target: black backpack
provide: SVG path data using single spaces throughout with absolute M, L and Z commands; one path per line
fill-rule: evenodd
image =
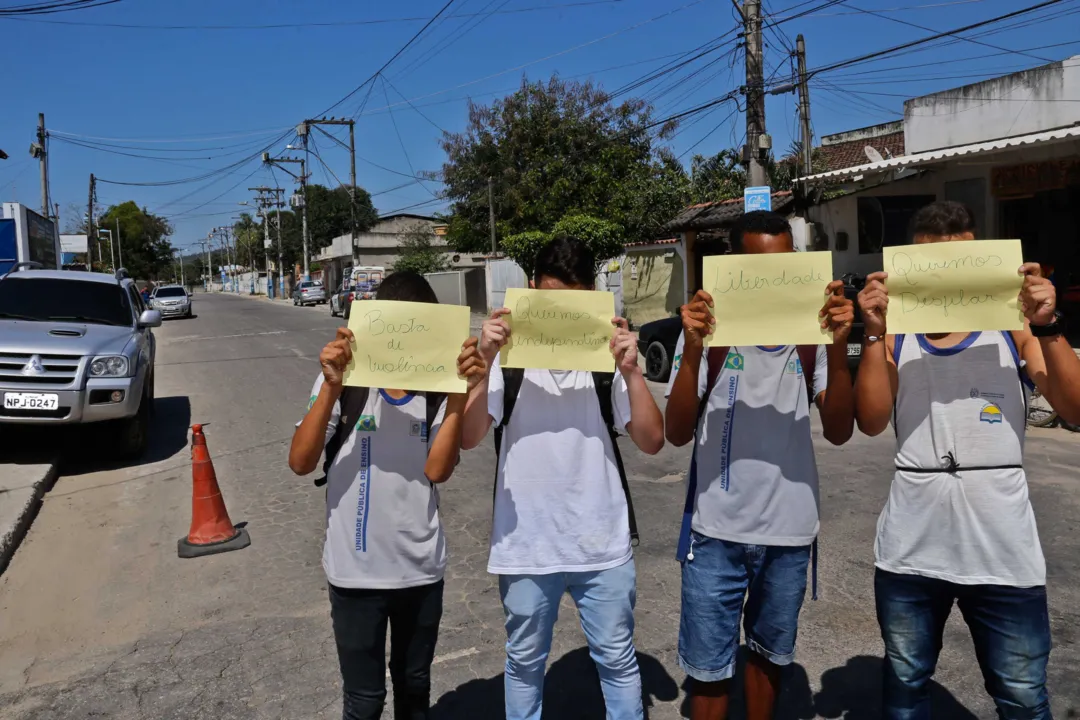
M 618 433 L 614 426 L 614 417 L 612 403 L 612 385 L 615 373 L 591 372 L 603 420 L 608 431 L 628 510 L 628 521 L 632 546 L 638 546 L 639 540 L 636 519 L 626 473 L 617 441 Z M 503 431 L 510 419 L 524 378 L 524 368 L 502 368 L 504 386 L 503 413 L 501 422 L 494 428 L 494 437 L 496 456 L 496 482 L 493 494 L 497 488 L 497 476 Z
M 340 411 L 339 419 L 334 433 L 326 445 L 323 467 L 323 476 L 313 481 L 316 487 L 320 487 L 326 484 L 329 470 L 350 431 L 354 429 L 369 398 L 371 388 L 346 386 L 339 397 Z M 419 393 L 425 395 L 427 428 L 429 433 L 442 403 L 446 396 L 442 393 Z

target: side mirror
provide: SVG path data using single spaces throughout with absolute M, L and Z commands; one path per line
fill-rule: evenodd
M 138 326 L 141 328 L 151 328 L 161 326 L 162 322 L 162 317 L 160 311 L 151 309 L 147 309 L 142 312 L 138 321 Z

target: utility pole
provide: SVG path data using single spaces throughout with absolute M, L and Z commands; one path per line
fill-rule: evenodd
M 269 233 L 268 209 L 272 204 L 269 194 L 274 192 L 274 188 L 261 186 L 248 189 L 258 193 L 256 200 L 258 210 L 257 211 L 262 220 L 264 240 L 264 258 L 266 273 L 266 285 L 268 298 L 273 299 L 273 284 L 270 266 L 270 253 L 271 243 Z
M 305 121 L 298 129 L 303 143 L 304 157 L 301 161 L 301 174 L 300 178 L 302 209 L 303 266 L 303 278 L 305 282 L 310 280 L 309 265 L 309 238 L 307 208 L 306 182 L 307 178 L 306 169 L 310 164 L 310 154 L 308 140 L 311 126 Z
M 94 214 L 95 176 L 91 172 L 89 180 L 89 187 L 87 217 L 87 236 L 88 244 L 96 241 L 98 253 L 99 269 L 102 261 L 100 240 L 96 235 L 94 231 Z M 91 253 L 90 264 L 92 270 L 92 255 Z M 91 249 L 88 246 L 88 252 L 92 253 Z
M 489 224 L 491 248 L 491 252 L 493 255 L 497 252 L 496 239 L 496 229 L 494 208 L 493 199 L 493 177 L 489 175 L 487 184 L 489 207 Z
M 116 221 L 116 235 L 115 239 L 117 247 L 117 251 L 119 259 L 120 267 L 123 267 L 122 250 L 122 245 L 120 235 L 120 230 L 119 219 L 117 216 Z
M 746 100 L 746 146 L 744 150 L 744 159 L 748 167 L 749 186 L 765 186 L 769 184 L 766 167 L 763 161 L 771 145 L 771 139 L 765 132 L 765 110 L 763 68 L 761 10 L 761 0 L 744 0 L 742 12 L 744 21 L 745 48 Z
M 209 241 L 210 235 L 208 232 L 208 238 L 205 240 L 201 240 L 200 243 L 205 251 L 207 256 L 206 270 L 204 274 L 204 291 L 209 293 L 212 287 L 212 281 L 213 277 L 212 272 L 211 250 Z
M 179 261 L 180 265 L 180 273 L 181 285 L 186 288 L 186 283 L 184 265 L 184 256 L 182 250 L 178 250 Z
M 46 140 L 47 135 L 45 127 L 44 113 L 38 113 L 37 141 L 31 145 L 30 155 L 39 160 L 42 210 L 42 216 L 47 219 L 51 217 L 52 213 L 49 200 L 48 175 L 47 161 Z
M 275 188 L 275 202 L 278 232 L 277 242 L 278 258 L 278 270 L 279 278 L 280 296 L 283 300 L 285 296 L 283 253 L 282 244 L 283 228 L 281 216 L 281 208 L 283 204 L 282 197 L 283 189 L 279 188 Z
M 263 152 L 263 162 L 267 164 L 278 165 L 293 163 L 299 163 L 301 171 L 299 177 L 286 168 L 281 168 L 301 183 L 301 192 L 299 196 L 294 194 L 292 198 L 292 206 L 302 208 L 303 265 L 303 280 L 309 280 L 308 241 L 308 230 L 306 192 L 307 164 L 304 158 L 271 158 L 269 153 Z M 298 134 L 303 129 L 306 145 L 306 135 L 308 128 L 305 122 L 298 129 Z M 278 213 L 279 233 L 283 231 L 280 224 L 280 210 Z M 280 235 L 279 235 L 279 260 L 280 258 Z M 296 149 L 289 145 L 286 149 Z
M 806 65 L 805 44 L 803 34 L 798 34 L 796 41 L 796 47 L 798 74 L 799 107 L 801 130 L 802 170 L 800 174 L 804 178 L 812 174 L 812 152 L 813 142 L 810 118 L 810 103 Z
M 328 119 L 324 117 L 320 119 L 308 119 L 303 121 L 296 131 L 304 138 L 305 153 L 307 153 L 307 137 L 311 127 L 320 125 L 337 126 L 347 125 L 349 129 L 349 143 L 347 148 L 350 155 L 350 198 L 351 232 L 351 259 L 354 267 L 359 265 L 360 261 L 357 247 L 358 239 L 358 224 L 357 219 L 356 196 L 357 182 L 356 173 L 355 132 L 355 119 L 339 119 L 332 117 Z M 337 138 L 324 132 L 328 137 L 339 145 L 344 146 Z M 305 268 L 305 278 L 307 273 Z

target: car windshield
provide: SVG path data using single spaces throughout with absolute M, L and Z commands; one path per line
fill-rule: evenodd
M 118 284 L 53 278 L 32 278 L 32 271 L 27 277 L 9 276 L 0 283 L 0 319 L 15 319 L 42 322 L 56 322 L 61 321 L 122 326 L 132 326 L 132 315 L 127 294 Z
M 183 288 L 177 287 L 166 287 L 168 288 L 163 288 L 157 291 L 154 297 L 186 297 L 186 292 Z

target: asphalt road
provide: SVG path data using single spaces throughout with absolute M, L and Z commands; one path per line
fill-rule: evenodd
M 156 426 L 150 451 L 140 464 L 118 468 L 94 463 L 96 448 L 110 439 L 99 434 L 63 436 L 66 460 L 29 534 L 0 581 L 0 717 L 27 719 L 295 719 L 340 717 L 339 680 L 320 558 L 324 492 L 290 473 L 285 460 L 293 425 L 305 410 L 319 350 L 337 325 L 324 306 L 303 309 L 242 297 L 197 295 L 195 319 L 171 321 L 158 331 Z M 840 449 L 817 443 L 822 482 L 820 599 L 804 605 L 796 663 L 789 675 L 779 717 L 866 720 L 880 716 L 881 647 L 872 600 L 872 543 L 876 518 L 887 494 L 893 440 L 889 435 L 873 439 L 859 436 Z M 466 455 L 442 493 L 442 511 L 451 552 L 444 617 L 433 675 L 434 717 L 443 720 L 501 718 L 504 629 L 495 579 L 485 572 L 494 456 L 490 443 Z M 674 557 L 688 451 L 666 447 L 658 457 L 641 456 L 628 442 L 623 446 L 639 517 L 637 641 L 650 718 L 664 720 L 685 717 L 684 677 L 675 664 L 680 572 Z M 1032 497 L 1046 553 L 1055 648 L 1049 669 L 1054 712 L 1060 718 L 1080 716 L 1080 481 L 1080 436 L 1061 431 L 1036 431 L 1029 436 L 1027 458 Z M 253 545 L 242 551 L 194 560 L 176 558 L 176 541 L 188 531 L 191 492 L 187 427 L 202 422 L 232 521 L 247 523 Z M 603 718 L 600 690 L 572 606 L 565 598 L 546 681 L 545 717 L 569 720 Z M 936 717 L 994 718 L 963 623 L 953 613 L 936 679 Z

